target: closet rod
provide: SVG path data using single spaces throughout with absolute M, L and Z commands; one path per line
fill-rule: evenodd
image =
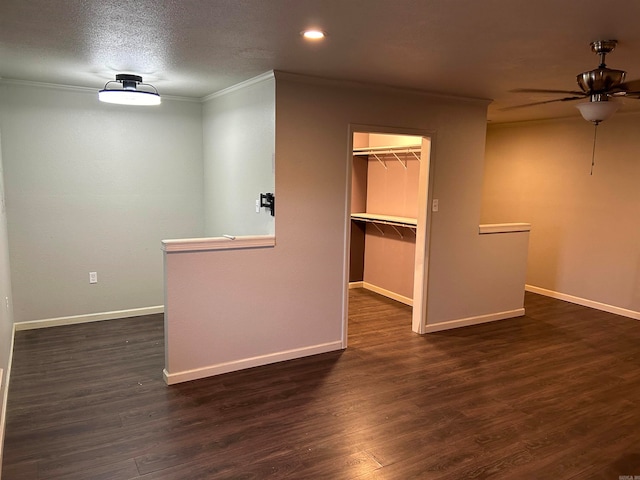
M 408 166 L 408 160 L 406 156 L 412 155 L 415 159 L 420 160 L 420 156 L 418 155 L 421 151 L 420 146 L 404 146 L 402 147 L 378 147 L 356 148 L 352 151 L 354 155 L 362 155 L 373 156 L 376 160 L 382 164 L 385 169 L 388 169 L 385 160 L 379 156 L 388 155 L 392 155 L 403 167 L 406 170 Z M 404 162 L 399 155 L 405 156 Z
M 354 221 L 369 223 L 386 225 L 412 229 L 412 230 L 416 228 L 416 225 L 411 223 L 405 222 L 400 221 L 386 220 L 375 218 L 366 218 L 357 216 L 353 216 L 350 218 Z
M 371 224 L 384 236 L 385 234 L 383 229 L 378 225 L 385 225 L 389 226 L 399 235 L 401 239 L 404 239 L 404 235 L 402 233 L 397 227 L 405 228 L 411 231 L 415 236 L 417 233 L 417 227 L 413 226 L 407 224 L 376 220 L 367 220 L 359 218 L 354 218 L 353 220 Z
M 421 145 L 411 145 L 409 146 L 399 146 L 395 147 L 391 146 L 379 147 L 359 147 L 353 149 L 353 155 L 371 155 L 376 154 L 380 155 L 385 154 L 412 154 L 417 160 L 420 157 L 416 154 L 421 152 Z

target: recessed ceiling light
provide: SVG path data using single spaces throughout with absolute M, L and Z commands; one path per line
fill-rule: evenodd
M 320 30 L 314 29 L 310 29 L 302 32 L 302 36 L 306 39 L 313 40 L 317 40 L 322 39 L 326 36 L 324 32 Z

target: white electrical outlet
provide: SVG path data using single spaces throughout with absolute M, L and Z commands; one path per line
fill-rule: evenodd
M 9 310 L 10 306 L 9 301 L 9 297 L 5 297 L 6 309 Z
M 97 272 L 89 272 L 89 282 L 90 284 L 94 284 L 98 282 L 97 276 Z
M 432 211 L 434 212 L 438 212 L 439 206 L 439 200 L 437 199 L 433 199 L 432 204 Z
M 260 213 L 260 201 L 258 198 L 255 202 L 255 209 L 256 213 Z

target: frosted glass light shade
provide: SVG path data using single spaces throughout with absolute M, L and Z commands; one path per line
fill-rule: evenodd
M 110 103 L 128 105 L 157 105 L 161 104 L 161 97 L 157 93 L 138 90 L 112 89 L 105 89 L 100 91 L 98 96 L 100 101 Z
M 575 106 L 579 109 L 582 116 L 585 120 L 596 123 L 599 123 L 609 118 L 619 109 L 620 105 L 619 103 L 612 101 L 588 101 L 590 102 L 581 103 Z

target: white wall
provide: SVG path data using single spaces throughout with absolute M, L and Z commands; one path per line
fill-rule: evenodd
M 162 259 L 159 242 L 164 238 L 201 236 L 203 232 L 202 135 L 202 109 L 199 103 L 164 99 L 162 106 L 144 108 L 102 104 L 94 91 L 19 84 L 0 83 L 0 126 L 3 136 L 2 150 L 4 162 L 10 254 L 16 322 L 154 306 L 163 304 Z M 99 283 L 90 286 L 87 274 L 97 270 Z
M 2 458 L 2 450 L 4 435 L 4 430 L 7 387 L 7 382 L 12 344 L 13 332 L 13 313 L 10 277 L 10 267 L 4 191 L 2 154 L 1 143 L 0 144 L 0 368 L 3 372 L 0 390 L 0 462 Z
M 487 288 L 494 276 L 485 243 L 492 241 L 478 235 L 486 127 L 486 102 L 462 100 L 387 89 L 345 85 L 276 72 L 276 243 L 274 248 L 166 253 L 167 301 L 167 372 L 170 383 L 254 364 L 340 348 L 346 297 L 345 255 L 350 209 L 346 198 L 350 166 L 350 124 L 397 127 L 415 134 L 415 130 L 433 132 L 433 150 L 435 158 L 435 196 L 440 199 L 440 211 L 433 217 L 428 322 L 436 324 L 455 319 L 500 312 L 515 302 Z M 517 301 L 522 306 L 522 283 Z M 499 241 L 494 251 L 504 247 Z
M 594 173 L 590 175 L 593 140 L 593 126 L 576 114 L 575 118 L 492 126 L 488 128 L 483 204 L 483 223 L 519 221 L 531 222 L 532 226 L 530 241 L 527 284 L 548 294 L 607 310 L 617 308 L 616 312 L 640 318 L 640 229 L 637 224 L 640 213 L 640 190 L 637 183 L 640 178 L 640 138 L 637 133 L 640 128 L 640 114 L 618 114 L 599 125 Z
M 274 176 L 273 157 L 275 150 L 275 80 L 271 72 L 211 96 L 205 102 L 203 107 L 204 159 L 205 236 L 274 234 L 274 219 L 264 207 L 256 214 L 255 203 L 261 193 L 274 193 Z

